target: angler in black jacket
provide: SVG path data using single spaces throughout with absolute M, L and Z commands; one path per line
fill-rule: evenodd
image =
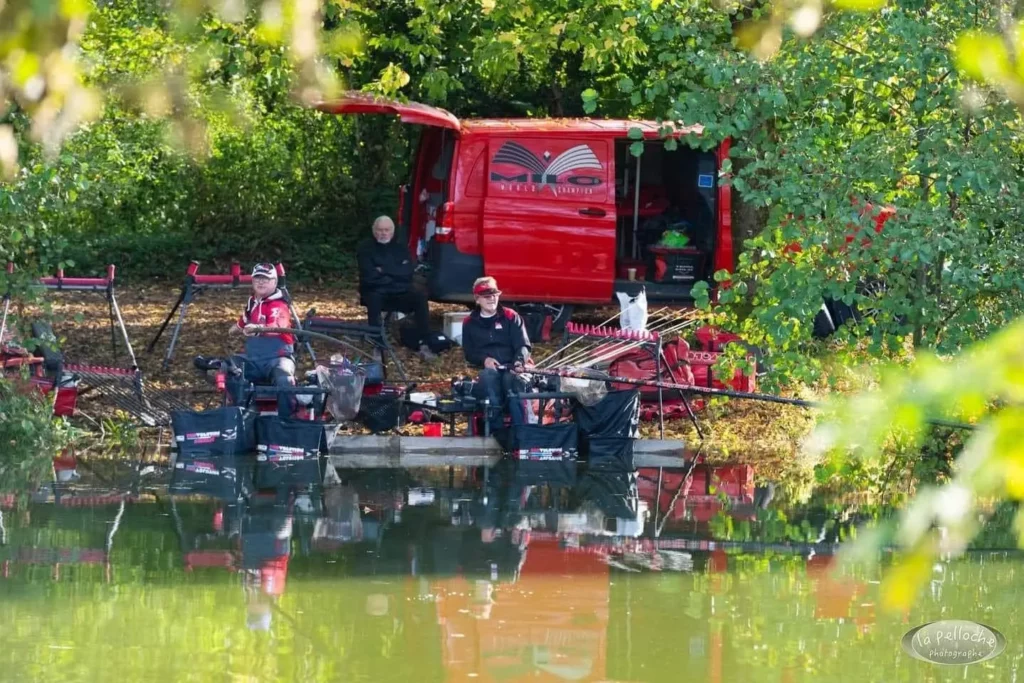
M 531 354 L 532 347 L 523 322 L 519 315 L 513 310 L 499 305 L 500 291 L 494 278 L 484 277 L 478 279 L 474 284 L 473 292 L 477 307 L 462 323 L 462 344 L 466 361 L 475 367 L 482 368 L 474 393 L 478 399 L 489 398 L 492 409 L 488 417 L 492 432 L 503 427 L 503 412 L 507 403 L 513 425 L 526 423 L 525 411 L 521 401 L 508 402 L 507 398 L 509 391 L 519 388 L 519 381 L 516 375 L 508 370 L 498 370 L 499 366 L 522 367 L 532 365 Z
M 379 216 L 372 226 L 373 239 L 364 241 L 357 249 L 357 256 L 360 279 L 360 294 L 363 304 L 367 309 L 368 324 L 380 328 L 382 312 L 386 310 L 411 313 L 420 341 L 425 342 L 430 334 L 428 301 L 426 295 L 412 287 L 412 281 L 415 265 L 408 248 L 394 239 L 395 227 L 393 222 L 388 216 Z M 422 343 L 419 350 L 425 359 L 433 356 L 428 347 Z

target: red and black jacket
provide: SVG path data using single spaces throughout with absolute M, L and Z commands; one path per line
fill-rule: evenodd
M 478 307 L 463 321 L 462 334 L 462 344 L 466 360 L 470 364 L 476 367 L 483 367 L 484 360 L 489 357 L 504 365 L 520 362 L 525 363 L 530 357 L 532 346 L 521 318 L 514 310 L 499 305 L 495 315 L 488 318 L 482 317 Z
M 248 324 L 262 325 L 268 327 L 290 328 L 293 326 L 290 308 L 282 292 L 278 289 L 265 299 L 249 298 L 245 311 L 237 321 L 237 326 L 242 329 Z M 246 344 L 247 356 L 256 351 L 259 356 L 290 356 L 294 351 L 294 335 L 287 333 L 265 332 L 259 336 L 248 339 Z M 255 340 L 261 340 L 256 344 L 260 347 L 258 351 L 249 348 Z

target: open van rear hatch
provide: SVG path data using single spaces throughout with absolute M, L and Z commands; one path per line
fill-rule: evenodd
M 339 114 L 386 114 L 398 116 L 403 123 L 438 127 L 458 131 L 460 127 L 459 119 L 446 110 L 414 102 L 400 102 L 357 92 L 349 92 L 336 100 L 318 103 L 315 108 L 328 113 Z

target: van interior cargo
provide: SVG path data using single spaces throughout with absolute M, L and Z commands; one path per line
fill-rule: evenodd
M 717 164 L 715 154 L 680 145 L 674 150 L 666 149 L 662 141 L 645 141 L 641 156 L 631 154 L 632 140 L 618 140 L 615 146 L 616 249 L 616 284 L 632 278 L 647 285 L 648 296 L 669 295 L 672 290 L 689 290 L 696 281 L 711 279 L 717 226 L 716 177 Z

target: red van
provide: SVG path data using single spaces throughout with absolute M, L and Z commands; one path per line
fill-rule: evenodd
M 321 111 L 338 114 L 384 114 L 398 116 L 405 123 L 423 126 L 409 184 L 401 189 L 397 224 L 413 252 L 429 265 L 428 280 L 432 300 L 444 302 L 470 302 L 472 280 L 485 274 L 498 278 L 505 301 L 549 305 L 564 321 L 574 304 L 608 305 L 616 291 L 635 292 L 644 284 L 650 301 L 688 303 L 693 283 L 710 279 L 716 269 L 733 270 L 730 187 L 719 184 L 718 171 L 730 148 L 727 140 L 713 151 L 699 151 L 682 144 L 675 150 L 666 150 L 657 123 L 645 121 L 573 119 L 459 119 L 447 111 L 417 103 L 402 103 L 351 93 L 338 100 L 317 105 Z M 657 244 L 667 229 L 683 232 L 690 240 L 679 248 L 665 249 Z M 631 128 L 633 137 L 643 136 L 643 155 L 630 155 Z M 675 135 L 703 130 L 698 126 Z

